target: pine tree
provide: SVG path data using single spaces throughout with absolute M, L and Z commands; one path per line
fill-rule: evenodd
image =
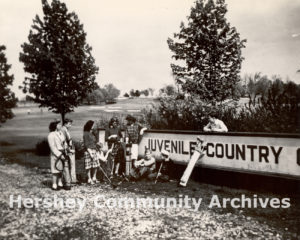
M 239 34 L 234 27 L 231 27 L 226 18 L 227 7 L 224 0 L 198 0 L 195 5 L 191 10 L 187 25 L 181 22 L 180 32 L 174 34 L 174 39 L 169 38 L 168 43 L 170 50 L 174 53 L 173 58 L 180 61 L 184 65 L 176 64 L 171 64 L 172 71 L 175 76 L 177 83 L 181 85 L 184 92 L 197 95 L 203 100 L 210 102 L 222 101 L 231 95 L 235 85 L 240 79 L 239 74 L 242 61 L 241 50 L 244 46 L 245 40 L 240 40 Z
M 10 119 L 14 116 L 11 110 L 12 108 L 16 106 L 17 98 L 15 98 L 15 94 L 7 87 L 10 85 L 12 85 L 14 77 L 13 75 L 9 75 L 8 71 L 11 67 L 12 66 L 7 64 L 7 60 L 4 52 L 7 48 L 3 45 L 0 45 L 0 122 L 3 123 L 8 119 Z
M 24 63 L 24 70 L 29 73 L 32 77 L 26 77 L 23 83 L 23 91 L 35 95 L 34 101 L 40 104 L 40 107 L 47 107 L 55 113 L 60 113 L 63 121 L 66 113 L 72 112 L 93 89 L 95 84 L 95 76 L 98 72 L 98 68 L 95 65 L 95 61 L 91 54 L 92 49 L 86 42 L 86 34 L 83 29 L 83 26 L 74 12 L 69 13 L 65 4 L 57 0 L 53 0 L 50 6 L 46 0 L 42 0 L 42 4 L 44 16 L 42 21 L 37 14 L 34 20 L 28 38 L 29 42 L 22 45 L 23 52 L 20 53 L 20 61 Z

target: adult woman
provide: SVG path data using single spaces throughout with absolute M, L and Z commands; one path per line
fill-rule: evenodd
M 64 144 L 65 139 L 61 131 L 60 131 L 62 126 L 61 125 L 60 121 L 55 121 L 50 123 L 49 128 L 50 133 L 49 133 L 48 137 L 48 141 L 51 152 L 50 155 L 50 161 L 52 177 L 52 189 L 55 190 L 59 190 L 60 187 L 64 187 L 65 190 L 71 190 L 70 181 L 69 164 L 64 155 Z M 62 181 L 62 176 L 61 172 L 57 169 L 57 165 L 58 161 L 62 161 L 63 167 L 63 174 L 65 182 L 65 186 L 63 186 Z
M 124 159 L 124 151 L 120 141 L 121 141 L 122 137 L 123 137 L 119 126 L 119 121 L 117 117 L 112 117 L 109 123 L 109 127 L 106 129 L 105 134 L 105 141 L 108 142 L 108 148 L 111 149 L 112 145 L 114 146 L 112 150 L 112 151 L 111 155 L 116 165 L 114 170 L 113 168 L 112 171 L 115 170 L 115 174 L 118 175 L 119 173 L 120 163 L 121 165 L 121 171 L 124 171 L 125 164 Z
M 92 128 L 94 124 L 94 121 L 90 120 L 85 123 L 83 131 L 84 131 L 83 136 L 84 145 L 85 149 L 84 156 L 85 168 L 87 171 L 88 183 L 91 184 L 97 183 L 99 182 L 96 177 L 97 172 L 97 168 L 100 166 L 99 159 L 97 152 L 97 143 L 96 138 L 92 133 Z

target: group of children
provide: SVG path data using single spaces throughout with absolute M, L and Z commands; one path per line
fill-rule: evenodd
M 158 173 L 157 161 L 151 154 L 150 149 L 145 148 L 145 154 L 143 158 L 138 161 L 138 145 L 145 130 L 136 120 L 133 116 L 129 115 L 126 117 L 125 134 L 123 138 L 118 119 L 114 116 L 110 121 L 105 133 L 105 140 L 108 146 L 108 151 L 104 153 L 103 148 L 103 144 L 98 142 L 94 132 L 94 121 L 90 120 L 86 122 L 83 129 L 84 157 L 84 164 L 87 175 L 87 183 L 92 185 L 99 182 L 97 178 L 97 172 L 99 168 L 104 176 L 115 177 L 125 176 L 126 162 L 126 147 L 130 146 L 130 155 L 131 159 L 128 179 L 137 180 L 141 178 L 168 180 L 169 178 L 166 170 L 169 160 L 169 153 L 166 151 L 162 151 L 160 160 L 162 160 Z M 72 120 L 66 118 L 62 126 L 60 121 L 55 121 L 50 123 L 49 128 L 50 132 L 48 136 L 48 141 L 51 151 L 50 158 L 52 178 L 52 189 L 57 190 L 61 189 L 70 190 L 72 184 L 79 184 L 76 178 L 75 163 L 75 150 L 69 130 L 72 124 Z M 64 185 L 62 180 L 64 178 Z

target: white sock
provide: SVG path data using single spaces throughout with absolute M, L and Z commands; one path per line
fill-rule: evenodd
M 57 188 L 57 184 L 52 184 L 52 188 L 56 189 Z
M 59 180 L 58 182 L 58 186 L 60 187 L 64 187 L 63 186 L 62 180 Z

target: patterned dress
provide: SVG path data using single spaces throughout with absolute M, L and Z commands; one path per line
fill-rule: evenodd
M 84 132 L 83 138 L 84 142 L 85 149 L 84 156 L 85 169 L 96 168 L 98 168 L 100 165 L 99 159 L 96 148 L 96 137 L 90 132 Z

